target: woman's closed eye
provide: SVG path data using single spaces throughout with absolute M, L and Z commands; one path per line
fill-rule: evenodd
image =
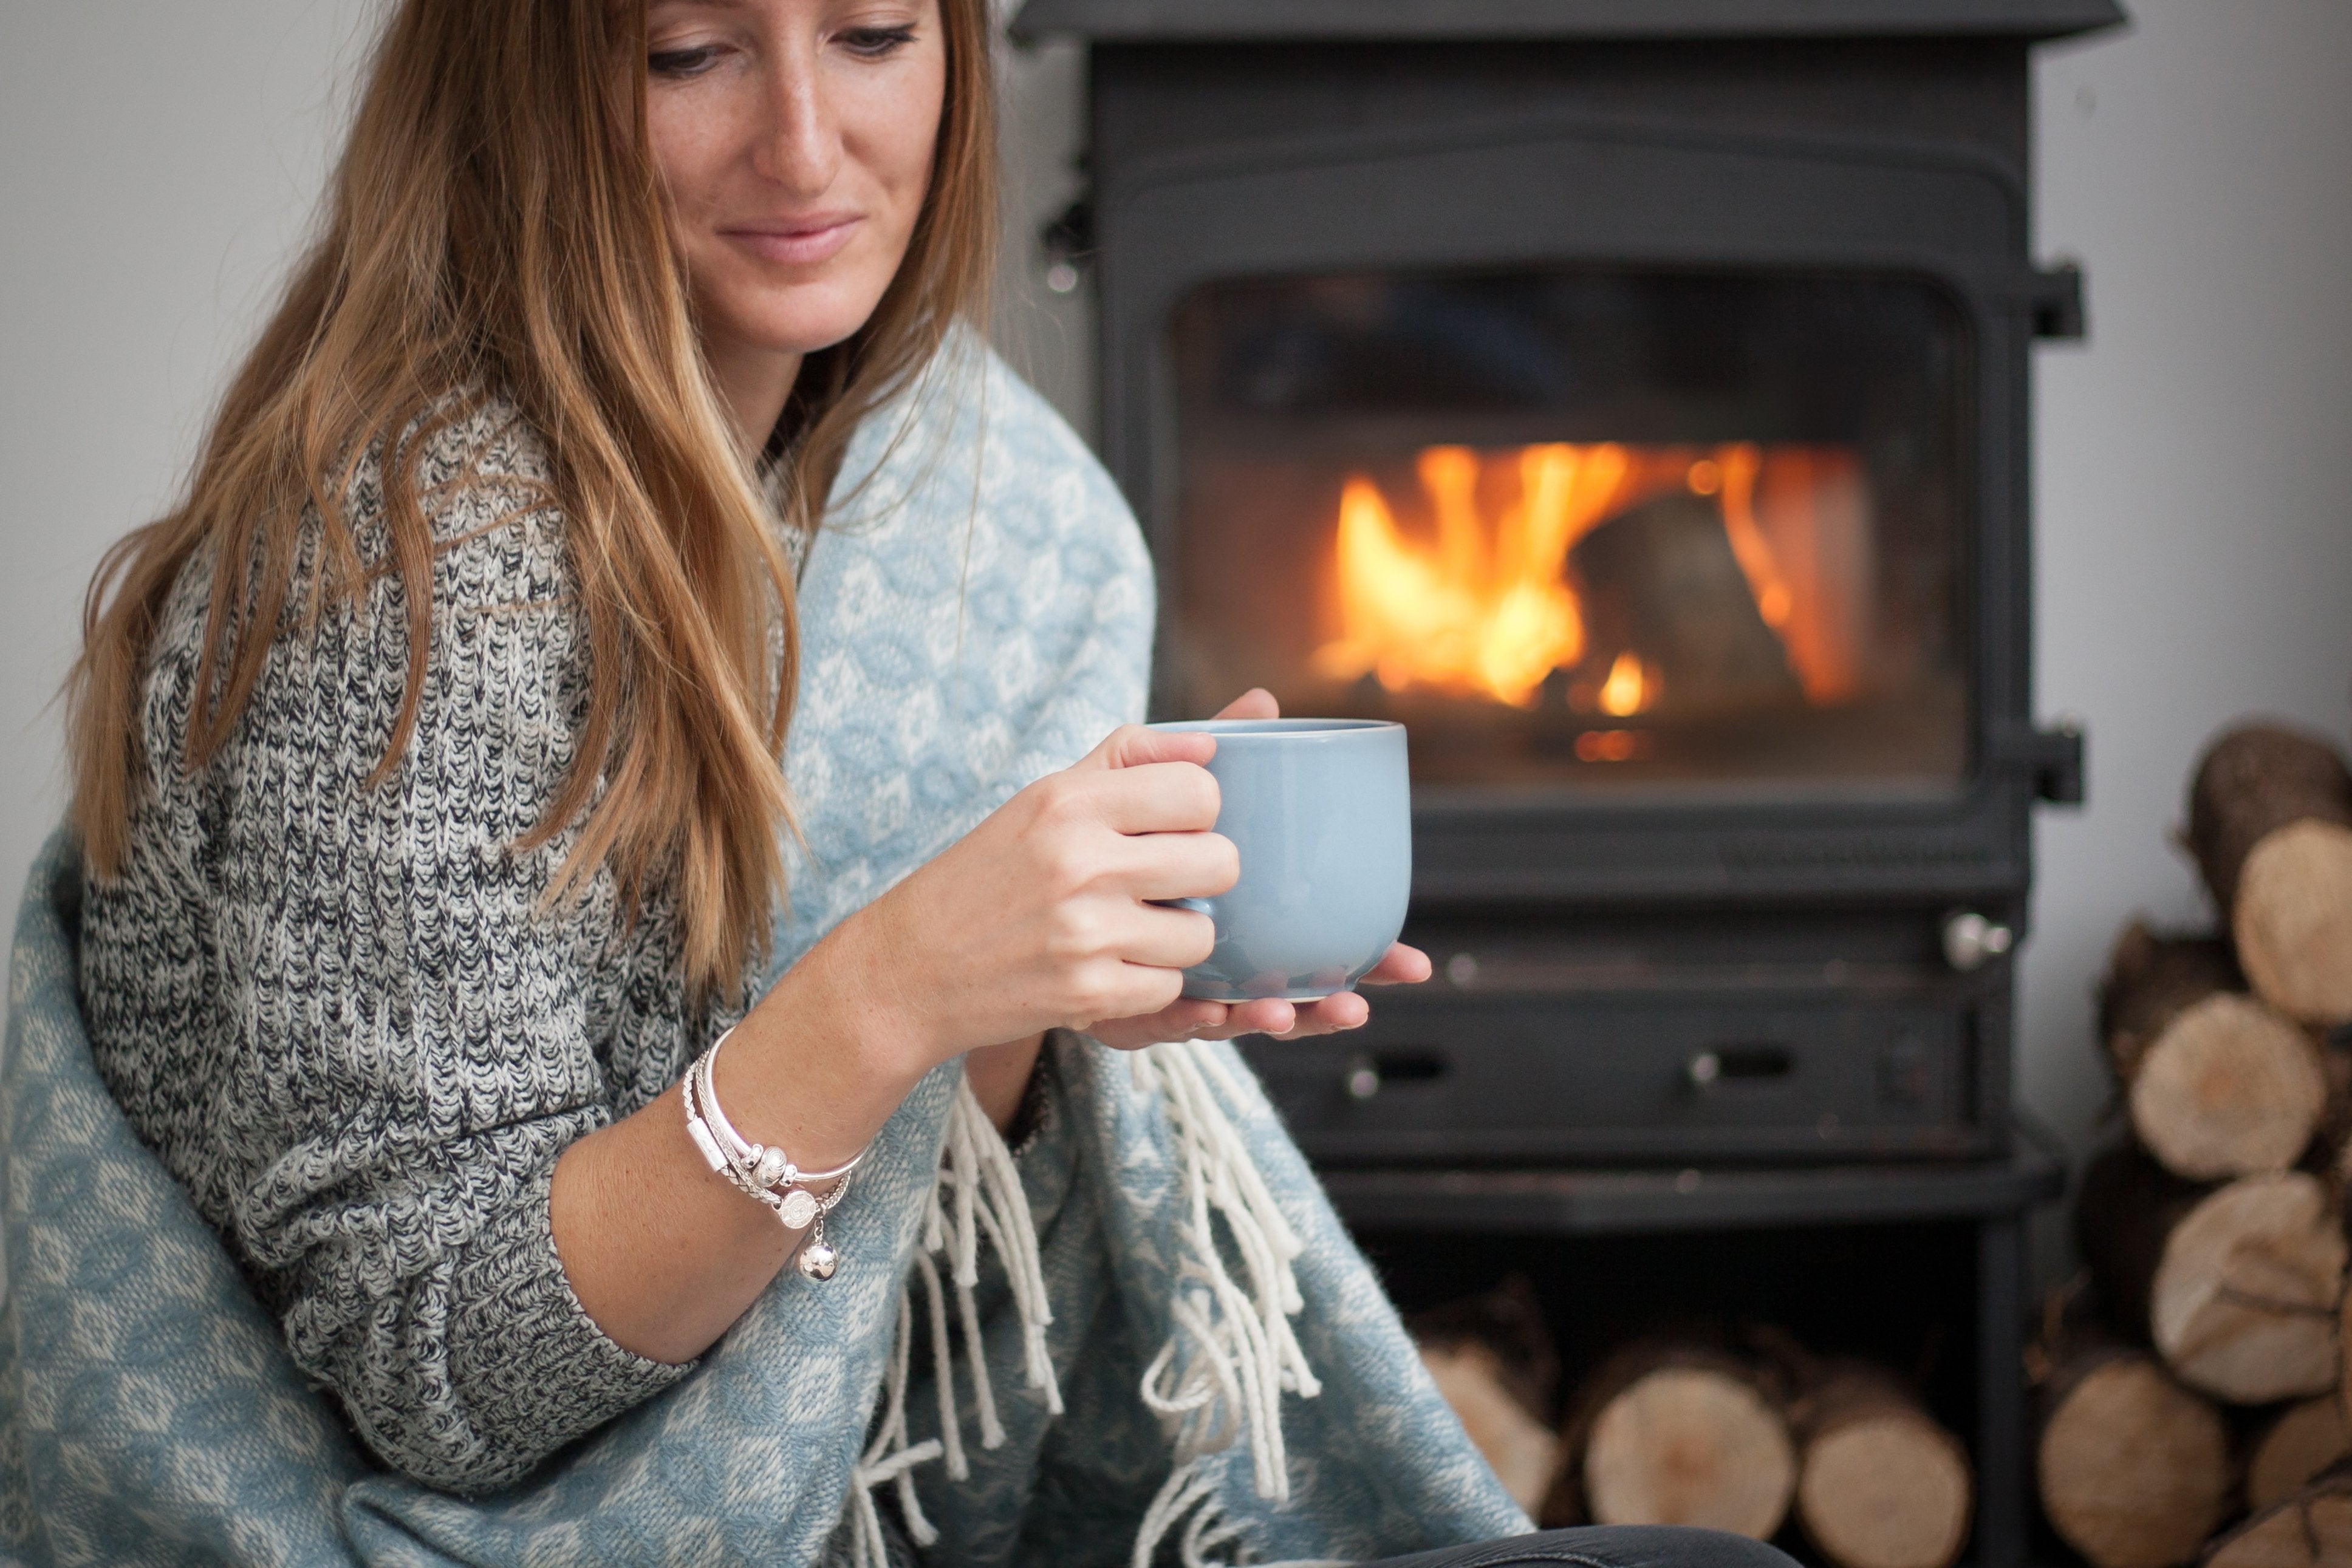
M 718 44 L 703 44 L 695 46 L 654 49 L 647 57 L 648 74 L 659 78 L 680 79 L 700 75 L 717 62 L 725 52 L 725 46 Z
M 852 53 L 865 58 L 880 59 L 913 42 L 917 28 L 911 24 L 892 26 L 855 27 L 836 35 L 837 40 Z

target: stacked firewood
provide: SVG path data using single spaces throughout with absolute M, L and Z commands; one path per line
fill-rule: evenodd
M 2092 1291 L 2050 1312 L 2033 1362 L 2042 1413 L 2036 1456 L 2043 1506 L 2057 1533 L 2099 1568 L 2159 1568 L 2197 1560 L 2218 1568 L 2352 1563 L 2352 1433 L 2347 1435 L 2345 1187 L 2352 1174 L 2352 1049 L 2328 1034 L 2352 1022 L 2352 768 L 2327 741 L 2273 725 L 2253 725 L 2225 734 L 2204 756 L 2192 780 L 2186 841 L 2227 928 L 2214 936 L 2160 936 L 2135 922 L 2117 941 L 2101 994 L 2100 1033 L 2127 1114 L 2128 1133 L 2084 1172 L 2074 1218 Z
M 1582 1523 L 1696 1525 L 1770 1540 L 1792 1520 L 1813 1552 L 1837 1568 L 1949 1568 L 1967 1542 L 1974 1504 L 1974 1477 L 1966 1448 L 1933 1417 L 1905 1378 L 1866 1361 L 1817 1356 L 1781 1331 L 1699 1328 L 1622 1345 L 1580 1380 L 1556 1429 L 1549 1418 L 1557 1366 L 1528 1288 L 1517 1281 L 1493 1294 L 1417 1317 L 1413 1324 L 1426 1365 L 1509 1491 L 1549 1528 Z

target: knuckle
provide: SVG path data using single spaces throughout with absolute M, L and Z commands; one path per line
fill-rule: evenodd
M 1084 846 L 1066 836 L 1057 836 L 1048 841 L 1041 853 L 1041 873 L 1047 891 L 1057 899 L 1067 899 L 1087 887 L 1092 880 L 1094 868 Z
M 1065 904 L 1055 910 L 1047 931 L 1047 945 L 1050 952 L 1060 958 L 1083 962 L 1093 958 L 1103 947 L 1101 923 L 1089 910 L 1073 904 Z

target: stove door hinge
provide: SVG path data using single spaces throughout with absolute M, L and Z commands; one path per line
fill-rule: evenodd
M 2063 719 L 2054 729 L 2009 729 L 1996 741 L 1993 749 L 1996 762 L 2018 768 L 2030 778 L 2036 800 L 2063 805 L 2082 805 L 2085 800 L 2084 731 L 2078 722 Z
M 2046 269 L 2036 269 L 2031 276 L 2027 297 L 2034 337 L 2045 340 L 2082 340 L 2087 333 L 2083 275 L 2080 266 L 2071 261 L 2063 261 Z

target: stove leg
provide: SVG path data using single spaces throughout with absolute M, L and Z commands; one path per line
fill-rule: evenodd
M 1978 1568 L 2022 1568 L 2026 1558 L 2028 1479 L 2027 1415 L 2022 1367 L 2022 1333 L 2026 1269 L 2024 1230 L 2019 1217 L 1987 1218 L 1979 1225 L 1978 1297 L 1979 1428 L 1977 1448 L 1979 1502 L 1971 1558 Z

